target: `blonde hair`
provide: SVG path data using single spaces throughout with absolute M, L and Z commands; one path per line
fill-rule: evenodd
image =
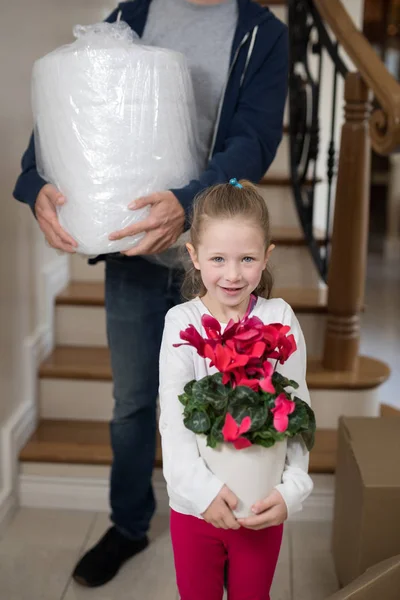
M 269 213 L 265 202 L 253 184 L 245 180 L 240 180 L 241 188 L 228 183 L 216 185 L 207 189 L 198 195 L 194 201 L 191 221 L 190 236 L 190 242 L 197 251 L 202 232 L 206 224 L 207 219 L 228 219 L 240 217 L 254 223 L 262 232 L 264 236 L 265 250 L 269 247 L 271 242 Z M 182 296 L 188 300 L 198 296 L 203 297 L 207 291 L 201 278 L 200 272 L 191 264 L 185 275 L 182 287 Z M 267 264 L 260 281 L 253 293 L 258 296 L 269 298 L 271 294 L 273 285 L 273 278 Z

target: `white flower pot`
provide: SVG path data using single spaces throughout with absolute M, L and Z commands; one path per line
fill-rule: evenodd
M 203 435 L 196 435 L 199 452 L 210 470 L 234 492 L 240 501 L 234 513 L 236 517 L 241 518 L 252 515 L 251 508 L 254 503 L 265 498 L 273 489 L 277 485 L 281 483 L 286 455 L 287 441 L 277 442 L 271 449 L 256 445 L 237 451 L 231 443 L 220 443 L 215 450 L 207 446 L 207 438 Z

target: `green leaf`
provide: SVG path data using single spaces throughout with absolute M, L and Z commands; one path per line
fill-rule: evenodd
M 303 404 L 297 404 L 296 402 L 296 407 L 293 413 L 289 417 L 289 424 L 288 428 L 290 432 L 294 434 L 300 431 L 303 425 L 308 426 L 309 419 L 306 411 Z
M 297 382 L 293 380 L 287 378 L 280 373 L 276 371 L 273 374 L 272 378 L 272 382 L 275 388 L 278 388 L 282 392 L 285 388 L 290 387 L 294 389 L 298 389 L 299 386 Z
M 211 447 L 211 448 L 215 448 L 218 444 L 224 441 L 223 439 L 222 428 L 225 418 L 224 416 L 219 416 L 215 420 L 207 437 L 207 445 Z
M 221 442 L 223 442 L 223 439 L 222 428 L 224 424 L 225 420 L 225 416 L 221 415 L 222 416 L 217 417 L 214 422 L 211 428 L 210 435 L 215 439 L 216 443 Z
M 316 423 L 315 414 L 314 412 L 308 404 L 303 401 L 300 400 L 304 405 L 309 418 L 310 425 L 312 429 L 316 430 Z
M 275 430 L 272 426 L 272 422 L 268 423 L 268 421 L 261 430 L 251 433 L 251 439 L 255 440 L 259 438 L 265 440 L 272 439 L 276 441 L 283 441 L 287 436 L 286 432 L 281 433 Z
M 277 371 L 273 372 L 272 381 L 274 387 L 280 386 L 278 387 L 284 388 L 289 386 L 290 384 L 290 380 Z
M 252 434 L 252 438 L 255 440 L 261 439 L 264 440 L 274 439 L 273 432 L 265 429 L 257 432 L 255 432 Z
M 210 429 L 211 425 L 210 419 L 207 413 L 203 411 L 194 411 L 192 415 L 184 419 L 184 423 L 187 428 L 197 434 L 207 433 Z
M 187 383 L 184 388 L 184 392 L 189 396 L 192 394 L 192 390 L 194 383 L 195 385 L 196 380 L 194 378 L 193 380 Z
M 190 401 L 190 397 L 185 393 L 181 393 L 183 394 L 178 395 L 178 398 L 181 403 L 185 406 L 187 406 Z
M 252 433 L 250 436 L 252 442 L 267 448 L 273 446 L 276 442 L 283 441 L 286 437 L 284 433 L 280 433 L 273 430 L 264 429 L 264 430 Z
M 210 432 L 207 436 L 207 446 L 208 446 L 214 449 L 217 447 L 217 443 L 218 443 L 214 436 L 210 435 L 212 434 Z
M 199 408 L 205 408 L 209 405 L 218 411 L 225 411 L 228 402 L 228 398 L 231 390 L 230 387 L 222 384 L 222 373 L 217 373 L 218 377 L 212 376 L 208 376 L 194 383 L 192 390 L 193 400 Z
M 311 431 L 304 431 L 300 434 L 303 439 L 307 449 L 310 452 L 314 446 L 315 442 L 315 432 L 310 430 Z
M 266 410 L 271 410 L 275 405 L 275 401 L 278 394 L 267 394 L 263 393 L 262 395 L 265 407 L 268 409 Z
M 245 386 L 239 386 L 231 391 L 229 401 L 230 406 L 243 405 L 251 406 L 255 406 L 261 403 L 263 399 L 260 395 L 255 392 L 250 388 Z
M 256 442 L 255 441 L 256 444 L 266 448 L 268 448 L 272 447 L 276 443 L 274 439 L 270 438 L 266 439 L 262 438 L 258 438 Z
M 240 424 L 246 416 L 250 417 L 252 423 L 249 432 L 255 431 L 261 428 L 265 423 L 267 419 L 268 415 L 268 411 L 265 405 L 255 406 L 250 406 L 243 405 L 239 406 L 235 406 L 231 407 L 230 412 L 237 423 Z
M 296 396 L 294 400 L 296 403 L 296 409 L 289 419 L 289 429 L 293 435 L 299 434 L 303 439 L 308 451 L 312 449 L 315 443 L 316 420 L 314 412 L 309 405 Z

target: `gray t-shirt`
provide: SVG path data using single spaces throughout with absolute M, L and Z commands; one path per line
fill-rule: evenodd
M 194 4 L 187 0 L 152 0 L 142 40 L 147 45 L 163 47 L 183 53 L 187 59 L 192 78 L 195 98 L 201 162 L 201 167 L 205 168 L 207 163 L 220 101 L 228 75 L 230 56 L 238 15 L 237 0 L 222 0 L 219 4 L 211 5 Z

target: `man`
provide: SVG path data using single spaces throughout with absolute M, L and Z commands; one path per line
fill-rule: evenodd
M 110 239 L 119 239 L 146 230 L 146 236 L 138 246 L 124 254 L 114 254 L 103 257 L 106 261 L 106 316 L 113 375 L 115 404 L 111 428 L 113 458 L 110 499 L 113 525 L 95 547 L 78 562 L 73 577 L 81 584 L 92 587 L 104 584 L 115 576 L 121 565 L 148 545 L 147 531 L 155 509 L 151 478 L 155 455 L 156 403 L 158 388 L 158 358 L 165 315 L 169 308 L 180 301 L 181 269 L 170 269 L 141 257 L 159 253 L 171 246 L 188 226 L 192 202 L 196 194 L 208 186 L 236 177 L 258 182 L 272 162 L 281 139 L 283 115 L 287 86 L 288 50 L 286 27 L 268 10 L 249 0 L 135 0 L 121 3 L 106 21 L 113 22 L 120 18 L 129 24 L 145 43 L 183 52 L 187 58 L 193 82 L 204 171 L 200 177 L 181 189 L 166 190 L 138 200 L 136 207 L 151 205 L 150 215 L 147 220 L 110 234 Z M 51 185 L 46 183 L 37 173 L 33 137 L 22 159 L 22 171 L 13 194 L 17 199 L 30 205 L 49 245 L 72 254 L 77 244 L 61 227 L 57 219 L 56 206 L 68 201 Z

